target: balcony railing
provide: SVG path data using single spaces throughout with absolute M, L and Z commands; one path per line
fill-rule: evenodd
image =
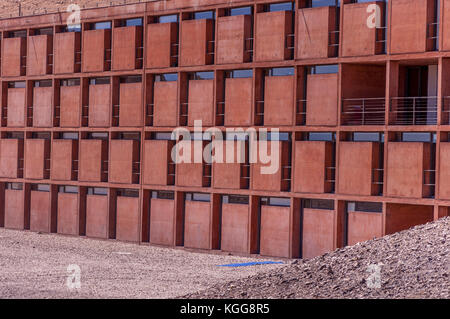
M 331 57 L 335 57 L 338 56 L 339 44 L 339 35 L 340 31 L 336 30 L 338 31 L 330 31 L 328 37 L 328 45 Z
M 439 24 L 438 22 L 434 22 L 427 25 L 426 31 L 427 35 L 427 40 L 433 41 L 432 42 L 432 47 L 428 49 L 430 50 L 436 50 L 438 49 L 439 31 Z
M 306 106 L 307 100 L 305 99 L 301 99 L 303 100 L 297 100 L 296 107 L 296 125 L 306 125 L 306 114 L 307 116 L 306 110 Z
M 396 97 L 391 99 L 390 106 L 390 125 L 437 125 L 437 97 Z
M 343 125 L 385 125 L 385 107 L 386 101 L 384 97 L 382 98 L 369 98 L 347 99 L 343 99 L 342 104 L 342 121 Z

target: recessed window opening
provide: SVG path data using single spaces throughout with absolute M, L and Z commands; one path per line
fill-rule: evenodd
M 157 132 L 159 133 L 154 133 L 153 139 L 156 140 L 174 140 L 174 138 L 172 138 L 172 133 L 166 132 Z
M 252 78 L 253 76 L 253 70 L 232 70 L 230 71 L 225 71 L 224 74 L 225 78 Z
M 286 207 L 290 207 L 290 199 L 288 198 L 269 197 L 262 197 L 260 201 L 261 205 L 266 206 L 273 206 Z
M 235 132 L 226 132 L 225 135 L 225 140 L 232 141 L 248 141 L 249 139 L 249 133 Z
M 339 0 L 307 0 L 306 3 L 305 8 L 315 8 L 320 7 L 335 6 L 339 6 Z M 373 0 L 369 0 L 371 1 Z
M 306 68 L 307 74 L 337 74 L 339 71 L 339 66 L 337 65 L 318 65 L 314 66 L 311 66 Z
M 78 187 L 74 186 L 60 186 L 58 190 L 59 193 L 65 193 L 74 194 L 78 194 Z
M 27 30 L 18 30 L 14 31 L 10 31 L 5 34 L 5 37 L 10 38 L 26 38 L 27 36 Z
M 101 85 L 110 84 L 110 78 L 108 77 L 100 77 L 98 78 L 93 78 L 89 79 L 89 84 L 92 85 Z
M 266 72 L 266 76 L 290 76 L 294 75 L 295 70 L 291 67 L 283 67 L 281 68 L 275 68 L 267 69 Z
M 195 12 L 191 14 L 191 18 L 195 20 L 208 19 L 215 19 L 215 12 L 213 11 L 203 11 L 201 12 Z
M 163 74 L 155 75 L 155 82 L 176 81 L 178 80 L 178 74 L 176 73 L 166 73 L 168 74 Z
M 101 30 L 110 29 L 112 28 L 112 24 L 111 21 L 103 21 L 105 22 L 99 22 L 89 24 L 90 30 Z
M 6 138 L 9 139 L 24 139 L 24 133 L 22 132 L 6 132 Z
M 118 27 L 129 27 L 142 26 L 142 18 L 132 18 L 130 19 L 119 20 L 117 26 Z
M 63 79 L 65 80 L 60 80 L 60 86 L 79 86 L 80 84 L 80 79 Z
M 46 184 L 32 184 L 31 186 L 31 190 L 35 191 L 44 192 L 50 192 L 50 185 Z
M 109 133 L 101 132 L 91 132 L 87 134 L 87 139 L 97 139 L 108 140 L 109 135 L 107 134 Z
M 130 76 L 121 76 L 120 79 L 120 83 L 141 83 L 142 81 L 142 76 L 138 75 L 134 75 Z
M 117 196 L 120 197 L 129 197 L 138 198 L 139 196 L 139 190 L 129 189 L 119 189 L 121 190 L 117 190 Z
M 361 212 L 365 212 L 382 213 L 382 203 L 370 202 L 349 202 L 347 205 L 347 209 L 348 211 Z
M 193 141 L 209 141 L 213 138 L 212 137 L 210 132 L 199 133 L 201 132 L 195 132 L 190 134 L 190 140 Z
M 8 82 L 8 88 L 26 88 L 26 82 L 24 81 L 20 81 L 16 82 Z
M 189 74 L 189 80 L 201 80 L 214 79 L 214 72 L 194 72 Z
M 287 11 L 293 11 L 294 9 L 294 3 L 292 2 L 281 2 L 283 3 L 265 4 L 264 7 L 264 11 L 267 12 Z
M 65 132 L 61 134 L 61 139 L 74 140 L 78 140 L 78 133 L 74 132 Z
M 185 196 L 185 200 L 188 201 L 195 201 L 206 202 L 210 202 L 210 194 L 198 193 L 186 193 Z
M 156 21 L 158 22 L 156 23 L 169 23 L 173 22 L 177 23 L 178 21 L 178 15 L 174 14 L 176 15 L 166 15 L 157 17 Z
M 403 132 L 401 137 L 401 141 L 404 142 L 436 142 L 436 134 L 434 134 L 426 132 Z
M 244 7 L 232 8 L 227 8 L 225 11 L 225 15 L 228 16 L 248 15 L 252 15 L 253 12 L 252 7 L 248 6 Z
M 232 195 L 223 195 L 222 198 L 222 202 L 225 204 L 235 204 L 248 205 L 249 203 L 249 198 L 248 196 Z
M 51 27 L 47 27 L 49 28 L 41 28 L 32 30 L 32 34 L 35 35 L 53 35 L 53 28 Z
M 117 139 L 128 140 L 140 140 L 140 133 L 136 132 L 121 132 L 117 134 Z
M 356 132 L 352 133 L 352 141 L 359 142 L 384 142 L 384 135 L 383 133 L 375 132 Z
M 41 81 L 34 81 L 34 87 L 52 87 L 52 80 L 43 80 Z
M 289 133 L 281 132 L 277 133 L 269 132 L 261 132 L 259 135 L 259 140 L 274 141 L 290 141 L 290 135 Z
M 303 202 L 303 206 L 304 208 L 315 209 L 334 210 L 334 201 L 332 200 L 311 199 L 310 199 L 305 199 Z
M 152 191 L 151 196 L 154 199 L 159 199 L 174 200 L 175 196 L 175 193 L 171 191 Z
M 9 190 L 23 190 L 23 184 L 21 183 L 6 183 L 5 186 L 6 189 Z
M 56 29 L 57 34 L 58 33 L 75 32 L 81 32 L 81 24 L 71 24 L 69 25 L 61 26 Z
M 311 132 L 307 133 L 307 140 L 312 141 L 334 141 L 335 139 L 335 133 L 327 132 Z
M 51 137 L 50 134 L 52 133 L 48 132 L 34 132 L 31 134 L 31 138 L 34 139 L 48 139 L 48 141 Z
M 88 188 L 87 190 L 87 194 L 89 195 L 106 196 L 107 196 L 108 192 L 108 189 L 106 188 Z

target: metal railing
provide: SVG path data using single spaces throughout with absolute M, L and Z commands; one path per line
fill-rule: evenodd
M 391 99 L 390 104 L 390 125 L 437 125 L 437 97 L 396 97 Z
M 434 40 L 438 39 L 438 29 L 439 23 L 437 22 L 433 22 L 435 23 L 429 23 L 427 26 L 427 38 L 430 39 L 434 39 Z
M 383 96 L 383 98 L 369 98 L 347 99 L 342 99 L 342 124 L 350 126 L 355 125 L 385 125 L 385 108 L 386 100 Z
M 296 107 L 296 125 L 306 125 L 306 119 L 307 113 L 306 109 L 307 105 L 307 100 L 305 99 L 301 99 L 303 100 L 297 100 Z
M 333 50 L 332 55 L 333 57 L 338 56 L 339 44 L 339 37 L 340 31 L 338 30 L 334 31 L 330 31 L 328 35 L 328 46 L 330 50 Z
M 328 183 L 335 183 L 336 171 L 336 167 L 325 167 L 325 182 Z
M 432 50 L 436 50 L 438 49 L 439 29 L 439 23 L 437 22 L 433 22 L 435 23 L 431 23 L 427 24 L 426 29 L 426 31 L 427 39 L 433 41 L 433 45 Z
M 377 46 L 377 54 L 381 54 L 386 53 L 386 47 L 387 41 L 386 37 L 387 27 L 377 27 L 376 30 L 376 40 L 375 42 Z
M 426 169 L 428 170 L 424 170 L 423 175 L 423 182 L 424 186 L 435 187 L 435 180 L 436 170 Z
M 384 169 L 382 168 L 375 168 L 373 169 L 372 170 L 372 184 L 382 186 L 384 183 Z

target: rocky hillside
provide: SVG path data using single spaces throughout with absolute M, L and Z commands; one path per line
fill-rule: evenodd
M 88 8 L 100 6 L 105 6 L 128 3 L 135 3 L 140 1 L 138 0 L 19 0 L 0 0 L 0 18 L 4 18 L 12 16 L 19 16 L 19 3 L 21 3 L 21 11 L 22 15 L 26 15 L 41 14 L 45 12 L 57 12 L 58 10 L 65 11 L 68 5 L 72 3 L 76 4 L 83 8 L 84 7 Z M 150 1 L 148 0 L 141 0 L 141 2 Z
M 442 220 L 375 240 L 338 250 L 320 257 L 306 261 L 296 261 L 291 265 L 278 270 L 231 282 L 225 285 L 218 285 L 208 290 L 187 296 L 189 298 L 353 298 L 450 298 L 450 217 Z M 379 273 L 374 265 L 379 265 Z

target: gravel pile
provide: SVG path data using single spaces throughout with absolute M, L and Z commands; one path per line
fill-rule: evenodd
M 230 282 L 224 285 L 219 284 L 210 289 L 183 297 L 184 298 L 446 298 L 450 298 L 450 217 L 441 220 L 382 238 L 332 252 L 320 257 L 305 261 L 297 261 L 292 264 L 270 272 Z

